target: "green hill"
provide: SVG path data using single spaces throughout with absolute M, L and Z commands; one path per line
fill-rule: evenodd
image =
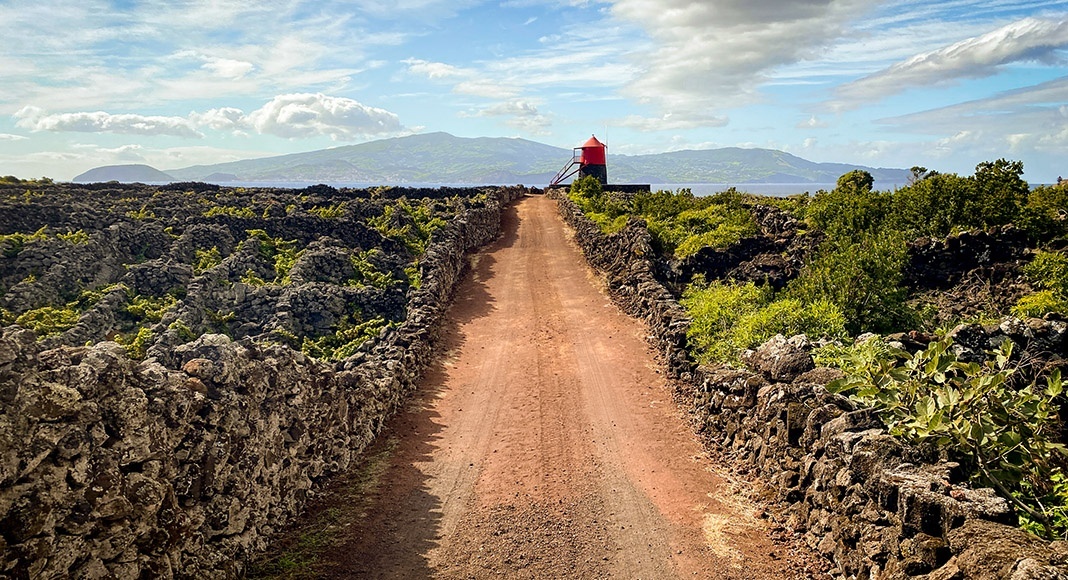
M 117 177 L 114 168 L 99 168 L 75 178 L 81 180 L 95 171 L 108 169 L 104 177 L 90 180 L 149 181 L 184 180 L 193 181 L 369 183 L 378 184 L 430 183 L 439 184 L 508 184 L 545 185 L 570 158 L 572 150 L 516 138 L 463 138 L 440 132 L 379 140 L 361 144 L 293 154 L 168 170 L 162 179 L 139 176 L 128 179 Z M 664 184 L 685 183 L 834 183 L 841 174 L 854 169 L 868 170 L 879 182 L 904 183 L 909 172 L 899 169 L 879 169 L 855 165 L 811 162 L 781 151 L 762 149 L 725 148 L 709 150 L 692 150 L 646 155 L 608 155 L 608 169 L 610 182 Z
M 98 167 L 85 172 L 75 177 L 72 181 L 76 183 L 105 182 L 109 181 L 150 183 L 175 181 L 175 178 L 150 166 L 142 164 L 132 164 L 128 165 L 117 165 Z

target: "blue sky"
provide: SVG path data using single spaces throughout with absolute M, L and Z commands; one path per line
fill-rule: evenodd
M 460 136 L 522 137 L 566 148 L 580 145 L 592 132 L 608 139 L 610 155 L 735 146 L 781 149 L 811 160 L 906 168 L 914 165 L 971 175 L 977 163 L 1002 157 L 1023 160 L 1030 182 L 1051 182 L 1068 171 L 1068 1 L 764 0 L 587 0 L 440 1 L 436 0 L 108 1 L 0 0 L 5 42 L 0 43 L 0 175 L 67 179 L 100 164 L 145 163 L 164 169 L 325 148 L 414 133 L 444 131 Z

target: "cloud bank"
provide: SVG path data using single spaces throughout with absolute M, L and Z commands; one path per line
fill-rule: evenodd
M 837 90 L 839 107 L 851 107 L 878 100 L 914 87 L 926 87 L 941 85 L 968 78 L 980 78 L 994 75 L 1007 64 L 1027 61 L 1057 64 L 1063 61 L 1057 51 L 1068 47 L 1068 19 L 1046 20 L 1027 18 L 1004 26 L 985 34 L 967 39 L 937 50 L 921 53 L 880 71 L 841 86 Z
M 339 141 L 357 140 L 364 137 L 393 134 L 404 130 L 398 116 L 390 111 L 365 105 L 355 100 L 316 93 L 296 93 L 276 96 L 262 107 L 248 114 L 239 109 L 230 107 L 212 109 L 202 113 L 195 112 L 186 117 L 115 114 L 104 112 L 47 113 L 39 107 L 25 106 L 15 114 L 16 125 L 31 131 L 105 133 L 192 138 L 203 138 L 202 128 L 239 134 L 250 132 L 287 138 L 300 138 L 326 136 Z

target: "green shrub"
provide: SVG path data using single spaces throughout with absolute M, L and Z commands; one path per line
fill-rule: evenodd
M 883 228 L 890 211 L 890 197 L 887 193 L 872 191 L 873 178 L 865 171 L 852 171 L 840 177 L 836 188 L 830 192 L 824 191 L 818 192 L 809 203 L 805 211 L 806 220 L 813 226 L 826 232 L 831 238 L 846 239 L 875 232 Z
M 139 211 L 128 211 L 124 214 L 130 218 L 141 221 L 153 220 L 157 218 L 156 214 L 145 204 Z
M 169 294 L 159 298 L 133 295 L 129 304 L 125 307 L 125 311 L 135 318 L 136 320 L 157 323 L 161 321 L 164 313 L 177 303 L 177 298 Z
M 400 198 L 394 202 L 385 206 L 381 215 L 367 219 L 367 223 L 385 237 L 392 239 L 403 244 L 412 257 L 421 256 L 425 251 L 430 238 L 434 231 L 446 225 L 445 219 L 435 216 L 427 203 L 411 202 L 404 198 Z
M 787 337 L 804 334 L 812 338 L 841 338 L 846 335 L 845 318 L 840 309 L 833 303 L 823 300 L 805 303 L 795 299 L 783 298 L 774 301 L 766 306 L 741 317 L 732 331 L 732 342 L 740 349 L 752 348 L 758 346 L 779 333 Z
M 314 207 L 308 210 L 308 212 L 321 218 L 326 219 L 336 219 L 344 216 L 345 212 L 345 203 L 339 203 L 330 206 Z
M 379 271 L 376 266 L 372 263 L 371 258 L 376 254 L 383 253 L 380 249 L 375 248 L 365 252 L 355 251 L 351 254 L 350 259 L 354 269 L 354 276 L 346 283 L 353 286 L 360 285 L 366 285 L 381 288 L 386 288 L 395 281 L 391 273 Z
M 193 265 L 193 271 L 195 275 L 199 275 L 221 263 L 222 257 L 216 245 L 209 250 L 205 250 L 195 249 L 195 257 Z
M 43 226 L 32 234 L 25 234 L 16 232 L 11 234 L 6 234 L 0 235 L 0 250 L 5 257 L 13 257 L 19 254 L 25 246 L 30 243 L 42 240 L 47 239 L 47 226 Z
M 1024 266 L 1023 270 L 1028 279 L 1039 288 L 1053 291 L 1062 295 L 1068 296 L 1068 256 L 1061 252 L 1038 251 L 1031 262 Z
M 359 321 L 359 315 L 352 315 L 357 321 L 345 321 L 338 325 L 337 330 L 332 334 L 313 339 L 306 337 L 302 340 L 301 351 L 306 355 L 321 359 L 342 360 L 354 354 L 363 343 L 376 336 L 384 328 L 390 325 L 384 318 L 379 317 L 364 321 Z
M 177 334 L 180 340 L 184 342 L 189 342 L 198 337 L 186 323 L 179 319 L 171 323 L 168 327 L 169 330 L 174 330 Z
M 788 336 L 804 334 L 814 337 L 839 338 L 845 335 L 845 320 L 840 310 L 826 300 L 805 304 L 793 299 L 774 300 L 770 289 L 758 287 L 752 283 L 737 285 L 717 281 L 707 284 L 698 281 L 685 290 L 681 303 L 691 318 L 691 324 L 687 335 L 691 350 L 702 365 L 714 362 L 737 362 L 738 355 L 746 349 L 756 347 L 779 333 Z
M 129 336 L 118 336 L 115 341 L 124 346 L 127 353 L 132 359 L 143 360 L 147 355 L 147 350 L 151 345 L 154 338 L 152 330 L 146 327 L 141 327 L 137 331 Z
M 952 174 L 934 174 L 896 191 L 892 194 L 891 202 L 894 227 L 907 233 L 911 236 L 945 237 L 969 221 L 965 215 L 965 207 L 974 196 L 975 184 L 973 179 Z
M 289 274 L 294 264 L 304 251 L 296 249 L 297 241 L 271 237 L 263 229 L 254 229 L 245 231 L 253 242 L 258 244 L 257 250 L 260 257 L 274 265 L 275 277 L 272 283 L 285 285 L 290 283 Z M 254 279 L 250 279 L 250 283 L 254 284 L 259 278 L 252 274 Z M 242 243 L 242 247 L 247 241 Z
M 1048 290 L 1044 290 L 1021 297 L 1012 308 L 1012 315 L 1021 318 L 1039 318 L 1049 313 L 1068 313 L 1068 300 L 1061 294 Z
M 68 231 L 66 234 L 62 233 L 57 234 L 58 238 L 68 243 L 75 245 L 82 245 L 88 243 L 89 239 L 89 235 L 84 230 L 80 229 L 74 232 Z
M 213 206 L 203 213 L 204 217 L 226 216 L 240 218 L 255 218 L 256 214 L 251 207 Z
M 16 318 L 15 323 L 25 328 L 32 330 L 40 337 L 60 334 L 76 325 L 81 315 L 80 311 L 70 307 L 59 308 L 51 306 L 46 306 L 25 312 Z
M 1022 207 L 1026 205 L 1029 193 L 1028 184 L 1022 179 L 1023 163 L 1019 161 L 1009 161 L 1005 159 L 1000 159 L 990 162 L 983 162 L 977 165 L 974 177 L 975 185 L 975 196 L 964 205 L 964 226 L 984 228 L 1005 225 L 1015 221 Z
M 1068 501 L 1060 470 L 1063 464 L 1064 446 L 1056 442 L 1058 435 L 1057 405 L 1054 401 L 1063 391 L 1059 371 L 1053 371 L 1042 388 L 1036 381 L 1023 387 L 1011 383 L 1016 370 L 1011 363 L 1013 343 L 1007 340 L 984 364 L 959 362 L 950 349 L 952 341 L 946 338 L 913 355 L 896 350 L 890 358 L 874 358 L 866 364 L 857 365 L 847 377 L 828 384 L 828 390 L 845 394 L 862 404 L 877 409 L 890 434 L 920 444 L 930 444 L 949 450 L 956 460 L 961 462 L 979 484 L 994 487 L 1022 513 L 1022 524 L 1032 530 L 1041 529 L 1047 537 L 1066 537 L 1068 518 L 1063 518 Z
M 1012 309 L 1014 315 L 1020 317 L 1040 317 L 1050 312 L 1068 313 L 1068 256 L 1061 252 L 1053 252 L 1039 251 L 1031 262 L 1024 266 L 1023 270 L 1029 281 L 1040 290 L 1021 298 Z
M 1017 224 L 1028 233 L 1032 240 L 1045 241 L 1063 237 L 1068 234 L 1068 221 L 1062 213 L 1068 210 L 1068 181 L 1052 186 L 1038 186 L 1030 191 L 1026 204 L 1020 211 Z
M 824 300 L 837 306 L 845 317 L 847 330 L 854 335 L 868 331 L 883 332 L 908 326 L 914 316 L 905 303 L 907 291 L 901 284 L 908 251 L 902 237 L 896 233 L 865 234 L 854 239 L 830 239 L 821 248 L 817 255 L 787 287 L 787 296 L 807 304 Z

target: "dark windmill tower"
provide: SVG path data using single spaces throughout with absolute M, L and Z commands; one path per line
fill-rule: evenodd
M 550 186 L 556 186 L 569 177 L 577 173 L 579 178 L 589 176 L 597 178 L 602 185 L 608 185 L 606 159 L 606 145 L 598 140 L 594 135 L 582 145 L 574 149 L 572 160 L 561 169 L 550 183 Z

